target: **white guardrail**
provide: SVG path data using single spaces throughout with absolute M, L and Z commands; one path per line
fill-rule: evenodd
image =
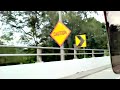
M 42 56 L 57 55 L 61 56 L 61 62 L 63 60 L 62 57 L 62 56 L 69 55 L 74 55 L 74 59 L 78 58 L 77 57 L 77 55 L 84 55 L 85 58 L 85 55 L 89 54 L 93 56 L 91 57 L 95 57 L 95 54 L 103 54 L 104 57 L 107 51 L 109 54 L 109 50 L 105 49 L 81 49 L 74 47 L 76 48 L 65 48 L 51 47 L 43 47 L 29 46 L 10 46 L 0 45 L 0 48 L 4 47 L 8 48 L 12 48 L 10 47 L 15 48 L 25 48 L 23 49 L 29 48 L 33 48 L 37 50 L 37 54 L 14 54 L 16 53 L 12 54 L 0 54 L 0 57 L 3 56 L 1 57 L 6 56 L 37 56 L 37 61 L 40 62 L 42 61 Z M 72 50 L 75 52 L 73 53 L 65 53 L 66 52 L 64 51 L 64 53 L 43 53 L 42 52 L 43 49 L 48 49 L 55 50 L 53 49 L 59 50 L 63 49 L 63 50 Z M 79 53 L 76 51 L 85 51 L 83 53 Z M 86 51 L 91 51 L 91 53 L 86 53 Z M 103 51 L 101 52 L 95 53 L 97 52 L 94 51 Z

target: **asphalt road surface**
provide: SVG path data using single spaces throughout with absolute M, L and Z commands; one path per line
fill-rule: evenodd
M 79 79 L 120 79 L 120 74 L 115 74 L 112 69 L 113 68 L 108 68 L 108 69 L 95 73 L 81 78 Z
M 82 72 L 79 72 L 75 74 L 62 78 L 63 79 L 120 79 L 120 74 L 115 74 L 112 69 L 111 65 L 108 65 L 94 69 Z

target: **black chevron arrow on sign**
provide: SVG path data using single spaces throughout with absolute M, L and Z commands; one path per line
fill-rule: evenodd
M 78 46 L 82 46 L 83 42 L 84 44 L 84 40 L 81 36 L 77 36 L 81 42 L 80 42 Z

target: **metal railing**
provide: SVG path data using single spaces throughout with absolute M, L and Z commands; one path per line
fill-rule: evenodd
M 33 46 L 10 46 L 0 45 L 0 48 L 4 47 L 15 48 L 32 48 L 37 49 L 37 54 L 0 54 L 0 58 L 2 55 L 2 57 L 7 56 L 37 56 L 37 61 L 40 62 L 42 61 L 42 56 L 57 55 L 62 56 L 60 55 L 65 55 L 63 56 L 68 55 L 74 55 L 74 59 L 78 58 L 77 57 L 77 55 L 84 55 L 84 58 L 86 54 L 91 54 L 93 58 L 94 56 L 95 58 L 95 54 L 104 54 L 104 56 L 106 51 L 109 52 L 109 50 L 105 49 L 81 49 L 74 47 L 76 48 L 65 48 L 51 47 L 41 47 L 37 46 L 39 47 Z M 58 53 L 42 53 L 43 48 L 44 49 L 54 49 L 58 50 L 62 49 L 65 50 L 74 50 L 74 53 L 62 53 L 64 54 Z M 78 50 L 81 50 L 85 52 L 83 53 L 77 53 Z M 87 53 L 84 51 L 92 51 L 92 53 Z M 94 51 L 102 51 L 104 52 L 99 52 L 97 53 Z

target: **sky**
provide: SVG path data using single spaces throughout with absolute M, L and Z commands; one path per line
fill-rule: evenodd
M 120 26 L 120 11 L 109 11 L 108 14 L 108 18 L 107 19 L 109 22 L 109 24 L 115 24 L 115 25 L 119 24 Z
M 87 17 L 95 17 L 98 21 L 103 22 L 105 22 L 104 17 L 103 11 L 98 11 L 97 10 L 98 14 L 92 13 Z M 15 41 L 18 41 L 20 37 L 20 35 L 21 34 L 17 33 L 15 34 L 14 35 L 14 40 L 10 43 L 8 44 L 12 44 L 17 45 L 17 42 Z M 0 28 L 0 35 L 1 36 L 3 32 L 2 29 L 3 28 Z M 2 26 L 2 23 L 0 21 L 0 27 Z M 20 44 L 18 45 L 23 45 L 21 44 Z M 4 25 L 4 27 L 5 27 L 5 26 Z M 27 29 L 27 28 L 26 27 L 26 29 Z
M 97 14 L 92 14 L 89 16 L 94 17 L 99 21 L 102 22 L 105 22 L 103 11 L 96 11 L 98 12 L 98 16 Z

